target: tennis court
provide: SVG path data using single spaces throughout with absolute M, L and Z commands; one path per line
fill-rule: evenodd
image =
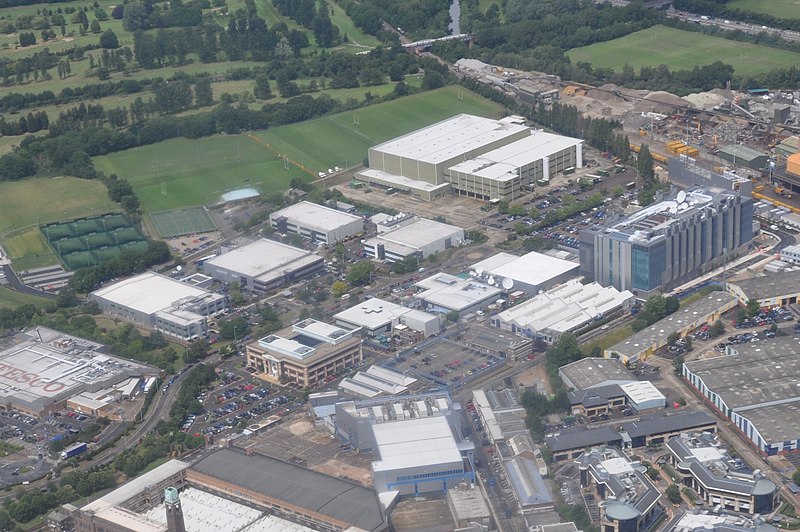
M 191 207 L 186 208 L 160 212 L 151 214 L 151 219 L 156 230 L 162 238 L 169 238 L 188 234 L 209 232 L 215 230 L 216 226 L 208 213 L 204 207 Z
M 66 267 L 72 270 L 84 267 L 93 266 L 111 259 L 126 251 L 144 252 L 148 246 L 146 239 L 127 217 L 119 214 L 110 214 L 97 217 L 76 219 L 72 221 L 42 225 L 41 230 L 50 245 L 59 256 Z

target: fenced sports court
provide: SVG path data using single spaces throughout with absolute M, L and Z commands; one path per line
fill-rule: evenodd
M 121 214 L 107 214 L 94 217 L 77 219 L 69 222 L 54 223 L 41 226 L 41 230 L 49 244 L 60 258 L 65 267 L 72 270 L 84 267 L 90 267 L 111 259 L 126 251 L 140 252 L 147 249 L 148 243 L 145 237 L 129 218 Z
M 151 219 L 156 230 L 162 238 L 168 238 L 190 234 L 207 232 L 216 230 L 216 226 L 207 211 L 204 207 L 191 207 L 166 211 L 151 214 Z

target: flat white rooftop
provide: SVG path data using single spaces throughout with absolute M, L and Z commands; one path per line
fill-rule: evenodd
M 206 262 L 206 264 L 232 271 L 248 277 L 270 279 L 304 267 L 320 259 L 318 255 L 308 251 L 268 239 L 260 239 L 226 253 Z
M 418 251 L 425 246 L 449 238 L 453 239 L 453 245 L 458 244 L 463 236 L 463 228 L 423 218 L 415 218 L 409 222 L 386 231 L 367 241 L 368 244 L 382 243 L 388 247 L 399 246 L 411 250 Z
M 386 471 L 458 463 L 464 463 L 445 415 L 374 424 L 372 428 L 380 459 L 372 462 L 372 471 Z
M 141 274 L 112 284 L 108 286 L 92 292 L 93 295 L 148 315 L 170 308 L 175 302 L 190 298 L 223 297 L 200 288 L 195 287 L 154 272 L 146 272 Z
M 393 323 L 402 316 L 412 312 L 416 312 L 435 320 L 435 317 L 388 301 L 377 298 L 372 298 L 361 303 L 355 305 L 334 315 L 334 319 L 336 320 L 363 327 L 369 330 L 373 330 L 384 327 L 388 324 Z
M 435 164 L 478 149 L 498 140 L 519 134 L 529 128 L 521 125 L 501 122 L 497 120 L 464 114 L 460 114 L 450 118 L 371 148 L 375 151 L 411 159 L 426 163 Z
M 361 218 L 357 216 L 345 213 L 328 207 L 305 201 L 301 201 L 269 215 L 271 220 L 283 216 L 304 227 L 314 229 L 324 233 L 354 222 L 360 222 Z
M 501 289 L 470 279 L 463 279 L 444 273 L 439 273 L 418 282 L 416 286 L 425 289 L 417 297 L 433 305 L 452 310 L 461 311 L 473 305 L 497 298 L 503 293 Z
M 158 373 L 157 369 L 102 353 L 103 345 L 42 327 L 36 327 L 23 333 L 19 333 L 0 342 L 0 399 L 5 403 L 17 404 L 39 410 L 52 402 L 64 399 L 90 389 L 106 388 L 135 376 Z
M 507 253 L 500 253 L 472 265 L 471 270 L 484 272 L 488 276 L 493 276 L 499 283 L 501 279 L 511 279 L 516 283 L 522 283 L 536 287 L 546 284 L 553 279 L 565 274 L 576 273 L 579 267 L 578 263 L 535 252 L 530 252 L 520 257 Z
M 450 167 L 450 170 L 503 181 L 519 175 L 519 169 L 565 149 L 582 144 L 583 140 L 553 134 L 538 130 L 533 130 L 530 136 L 513 142 L 507 145 L 488 152 L 478 157 L 462 162 Z
M 449 183 L 444 183 L 436 185 L 420 180 L 416 180 L 383 171 L 377 169 L 369 168 L 358 172 L 358 175 L 368 179 L 373 179 L 377 182 L 389 186 L 396 186 L 401 189 L 406 189 L 416 190 L 422 192 L 434 192 L 441 189 L 445 189 L 449 187 Z

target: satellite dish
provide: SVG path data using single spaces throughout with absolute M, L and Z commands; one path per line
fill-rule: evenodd
M 508 290 L 512 289 L 514 285 L 514 280 L 510 278 L 507 278 L 503 279 L 502 284 L 503 289 Z
M 682 190 L 678 192 L 677 197 L 677 201 L 679 204 L 684 202 L 686 198 L 686 192 Z
M 484 271 L 483 268 L 479 267 L 475 269 L 475 271 L 478 277 L 479 276 L 483 275 Z
M 488 279 L 488 284 L 493 286 L 495 284 L 495 280 L 494 277 L 490 276 Z
M 182 271 L 182 267 L 183 266 L 179 265 L 176 268 L 176 269 L 178 272 Z
M 688 204 L 685 202 L 684 202 L 679 205 L 679 210 L 683 211 L 684 210 L 688 209 Z

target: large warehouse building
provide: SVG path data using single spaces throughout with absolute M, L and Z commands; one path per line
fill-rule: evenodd
M 719 192 L 698 188 L 693 188 L 678 193 L 669 199 L 652 204 L 621 220 L 615 220 L 610 225 L 591 227 L 580 234 L 580 273 L 606 286 L 611 285 L 620 290 L 630 290 L 639 297 L 668 290 L 696 278 L 699 274 L 714 268 L 746 252 L 753 237 L 753 198 L 733 192 Z
M 520 117 L 508 117 L 498 120 L 463 114 L 459 114 L 448 119 L 369 149 L 369 168 L 358 173 L 356 178 L 371 184 L 403 191 L 429 201 L 451 193 L 482 199 L 512 200 L 520 196 L 524 188 L 540 179 L 548 179 L 566 168 L 582 168 L 582 140 L 559 136 L 526 127 Z
M 778 338 L 752 344 L 729 345 L 724 356 L 684 363 L 682 374 L 719 412 L 729 418 L 740 431 L 765 455 L 782 454 L 800 449 L 800 393 L 797 389 L 797 383 L 800 378 L 800 344 L 796 338 Z
M 115 385 L 132 382 L 136 385 L 144 378 L 157 377 L 161 371 L 155 368 L 106 354 L 103 345 L 42 327 L 35 328 L 0 340 L 0 410 L 17 410 L 33 416 L 40 417 L 66 406 L 74 397 L 77 405 L 85 405 L 90 402 L 95 406 L 93 415 L 104 417 L 115 417 L 115 402 L 123 399 L 121 387 Z M 83 397 L 88 394 L 94 395 L 95 399 Z
M 316 272 L 324 267 L 324 259 L 320 256 L 308 251 L 263 238 L 235 249 L 205 262 L 204 269 L 205 273 L 222 282 L 239 282 L 241 287 L 258 292 L 265 292 L 283 285 L 292 283 Z
M 460 411 L 454 408 L 449 396 L 445 393 L 430 394 L 379 399 L 359 402 L 348 401 L 336 405 L 336 434 L 355 448 L 374 451 L 377 458 L 372 462 L 373 484 L 378 492 L 397 491 L 402 495 L 415 495 L 427 492 L 443 492 L 465 480 L 474 482 L 474 472 L 465 467 L 465 459 L 474 449 L 472 443 L 461 440 Z
M 579 268 L 578 263 L 558 258 L 553 256 L 535 252 L 531 252 L 521 256 L 502 252 L 470 266 L 474 276 L 491 285 L 502 287 L 506 290 L 520 290 L 532 295 L 538 294 L 542 291 L 564 282 L 577 276 Z
M 363 221 L 360 217 L 334 209 L 309 202 L 303 201 L 270 214 L 270 225 L 279 233 L 284 234 L 291 233 L 298 234 L 315 242 L 330 244 L 338 242 L 354 236 L 363 231 L 364 227 Z
M 49 530 L 74 530 L 78 532 L 205 532 L 338 532 L 342 531 L 381 532 L 388 529 L 388 519 L 378 495 L 374 490 L 346 480 L 319 473 L 304 467 L 265 456 L 231 449 L 219 449 L 207 455 L 193 465 L 179 460 L 171 460 L 80 508 L 68 504 L 48 517 Z
M 364 252 L 371 258 L 393 262 L 415 257 L 421 260 L 450 248 L 461 245 L 464 240 L 464 230 L 456 226 L 423 218 L 418 218 L 409 214 L 401 213 L 396 216 L 384 218 L 378 223 L 378 233 L 375 237 L 364 240 Z
M 103 312 L 183 340 L 188 340 L 204 337 L 207 333 L 207 318 L 224 310 L 227 306 L 224 296 L 173 279 L 154 272 L 148 272 L 117 282 L 90 293 L 90 299 L 96 301 Z
M 457 312 L 462 316 L 467 314 L 484 310 L 490 305 L 495 303 L 502 294 L 502 290 L 495 286 L 491 286 L 472 279 L 464 279 L 445 273 L 440 273 L 417 282 L 416 286 L 424 290 L 416 296 L 423 304 L 425 309 L 432 312 L 447 313 L 452 311 Z

